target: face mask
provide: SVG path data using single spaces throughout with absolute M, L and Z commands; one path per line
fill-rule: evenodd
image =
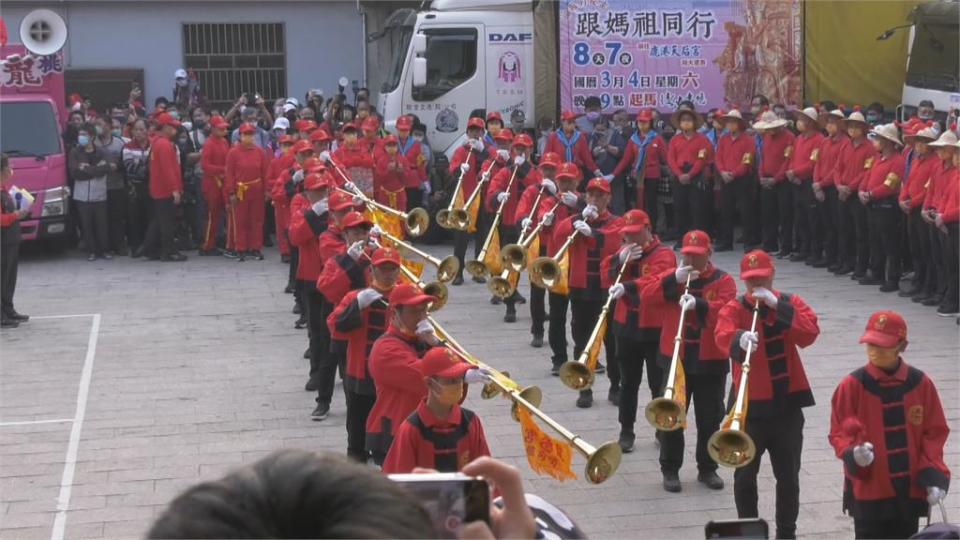
M 85 135 L 79 135 L 77 141 L 79 146 L 86 146 L 89 144 L 90 140 L 89 136 Z
M 418 142 L 422 142 L 424 138 L 424 136 L 422 135 L 415 135 L 414 134 L 413 139 Z
M 175 110 L 171 111 L 169 111 L 168 114 L 174 119 L 179 120 L 179 112 Z
M 925 111 L 918 112 L 918 117 L 922 120 L 929 120 L 933 118 L 933 114 L 932 111 L 923 110 Z
M 116 129 L 111 132 L 111 133 L 113 137 L 115 137 L 120 138 L 122 135 L 122 130 L 120 129 Z
M 867 115 L 866 116 L 866 120 L 867 122 L 872 124 L 877 122 L 878 120 L 878 116 L 874 114 L 869 114 Z
M 596 111 L 591 111 L 586 114 L 586 118 L 590 121 L 592 122 L 596 122 L 600 117 L 600 112 Z

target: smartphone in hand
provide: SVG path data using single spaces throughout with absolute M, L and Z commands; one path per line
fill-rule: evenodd
M 458 473 L 433 473 L 431 474 L 391 474 L 389 478 L 417 497 L 430 515 L 434 525 L 435 538 L 450 539 L 457 538 L 464 524 L 479 520 L 490 524 L 490 487 L 483 478 L 471 477 Z

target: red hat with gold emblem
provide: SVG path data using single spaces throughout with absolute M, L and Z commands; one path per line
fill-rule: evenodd
M 682 240 L 681 254 L 706 255 L 712 248 L 712 241 L 710 237 L 706 232 L 699 230 L 692 230 L 685 234 Z
M 425 378 L 431 377 L 454 378 L 462 377 L 469 369 L 474 369 L 473 365 L 466 362 L 449 349 L 445 347 L 434 347 L 425 354 L 420 363 L 421 374 Z
M 396 123 L 396 128 L 399 130 L 403 130 L 408 131 L 412 129 L 413 123 L 412 118 L 408 115 L 404 115 L 397 118 Z
M 485 129 L 485 122 L 483 118 L 475 117 L 469 119 L 467 125 L 467 129 L 475 128 L 478 129 Z
M 873 313 L 870 318 L 863 334 L 860 338 L 859 342 L 886 348 L 890 348 L 896 346 L 907 339 L 907 326 L 905 320 L 898 312 L 884 310 Z
M 310 133 L 309 138 L 310 142 L 331 142 L 333 139 L 331 135 L 324 129 L 316 129 Z
M 379 120 L 374 116 L 370 116 L 363 120 L 361 126 L 362 130 L 367 131 L 376 131 L 379 127 Z
M 229 124 L 223 117 L 218 115 L 215 115 L 211 117 L 210 123 L 211 127 L 216 128 L 228 128 Z
M 352 211 L 345 215 L 341 222 L 341 227 L 344 229 L 359 227 L 363 226 L 372 227 L 373 223 L 363 214 L 356 211 Z M 351 205 L 352 203 L 352 197 L 351 199 Z
M 525 133 L 522 133 L 515 136 L 512 143 L 512 147 L 523 147 L 528 149 L 533 147 L 533 142 L 530 136 Z
M 257 132 L 255 126 L 249 123 L 242 123 L 239 129 L 239 134 L 244 135 L 253 134 Z
M 561 114 L 561 121 L 575 121 L 577 117 L 576 113 L 572 111 L 563 111 Z
M 576 180 L 580 179 L 581 172 L 579 167 L 575 163 L 571 162 L 564 162 L 560 167 L 557 176 L 558 181 L 562 177 L 569 179 Z
M 182 124 L 178 120 L 168 113 L 165 112 L 157 115 L 154 120 L 158 126 L 165 126 L 167 125 L 179 128 Z
M 487 124 L 492 121 L 497 121 L 503 124 L 502 115 L 497 111 L 493 111 L 488 113 L 486 119 Z
M 636 119 L 637 122 L 648 122 L 648 123 L 653 121 L 653 113 L 651 109 L 641 109 L 638 113 Z
M 353 207 L 353 197 L 347 193 L 340 191 L 334 191 L 329 198 L 329 207 L 331 211 L 339 211 L 351 208 Z
M 322 172 L 311 172 L 304 180 L 304 189 L 309 191 L 327 189 L 329 186 L 327 178 Z
M 545 152 L 541 158 L 539 165 L 540 167 L 549 166 L 556 168 L 558 168 L 562 165 L 562 161 L 558 153 L 552 152 Z
M 296 153 L 311 152 L 315 151 L 309 141 L 301 139 L 297 141 L 294 145 L 293 151 Z
M 396 286 L 390 294 L 389 301 L 391 307 L 420 305 L 424 303 L 435 302 L 438 298 L 423 293 L 421 289 L 416 285 L 404 283 Z M 423 360 L 426 361 L 426 354 Z
M 608 182 L 602 178 L 594 178 L 589 181 L 586 187 L 586 192 L 593 191 L 601 191 L 605 193 L 610 194 L 611 190 L 610 186 Z
M 774 273 L 774 264 L 772 259 L 768 253 L 762 250 L 757 249 L 745 254 L 741 261 L 740 267 L 741 271 L 740 275 L 741 279 L 747 279 L 755 277 L 771 277 Z
M 620 228 L 619 232 L 623 234 L 633 234 L 638 233 L 646 228 L 651 226 L 649 215 L 645 211 L 637 209 L 632 209 L 625 213 L 623 217 L 623 224 Z
M 514 136 L 513 132 L 508 128 L 504 128 L 499 131 L 494 137 L 495 141 L 509 144 L 513 142 Z
M 371 265 L 376 266 L 389 263 L 394 264 L 399 266 L 401 263 L 401 257 L 399 251 L 392 247 L 382 247 L 375 250 L 371 258 Z
M 290 145 L 294 145 L 297 141 L 298 140 L 293 137 L 288 135 L 284 135 L 278 141 L 281 146 Z
M 383 139 L 383 143 L 385 146 L 390 145 L 394 145 L 394 146 L 398 145 L 398 139 L 396 135 L 391 134 L 389 135 Z

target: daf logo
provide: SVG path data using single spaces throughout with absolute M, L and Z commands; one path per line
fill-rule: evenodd
M 489 33 L 489 42 L 494 43 L 528 43 L 532 41 L 533 37 L 532 33 Z

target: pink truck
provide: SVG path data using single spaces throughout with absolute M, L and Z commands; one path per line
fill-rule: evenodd
M 70 203 L 65 150 L 61 136 L 67 117 L 65 97 L 63 58 L 61 52 L 39 57 L 32 55 L 21 45 L 10 44 L 0 49 L 2 64 L 0 71 L 0 150 L 10 156 L 14 175 L 12 183 L 31 192 L 36 198 L 29 218 L 20 222 L 23 240 L 63 240 L 67 236 Z

